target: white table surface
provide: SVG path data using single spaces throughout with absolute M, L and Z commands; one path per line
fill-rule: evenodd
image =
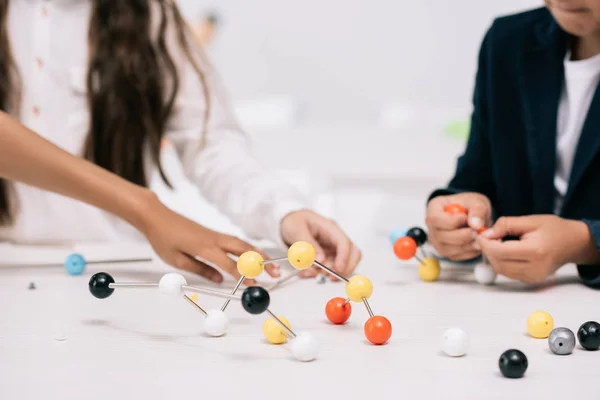
M 535 340 L 526 336 L 526 316 L 540 308 L 553 314 L 556 326 L 566 326 L 575 331 L 583 321 L 599 319 L 598 293 L 579 284 L 573 267 L 566 267 L 545 288 L 533 290 L 518 283 L 503 280 L 489 288 L 474 283 L 467 267 L 445 266 L 438 283 L 420 282 L 414 264 L 396 261 L 384 239 L 369 246 L 358 272 L 372 279 L 375 289 L 370 301 L 375 313 L 388 317 L 393 325 L 393 336 L 385 346 L 372 346 L 363 336 L 363 325 L 368 315 L 362 304 L 354 304 L 350 321 L 345 326 L 333 326 L 326 321 L 323 308 L 330 298 L 344 295 L 343 283 L 318 284 L 313 280 L 293 281 L 272 292 L 271 311 L 289 318 L 295 331 L 311 331 L 321 342 L 320 358 L 310 363 L 297 362 L 285 347 L 266 344 L 261 331 L 266 316 L 247 315 L 238 303 L 232 302 L 227 311 L 232 320 L 226 337 L 208 338 L 201 333 L 203 317 L 184 301 L 171 301 L 152 289 L 116 290 L 112 297 L 101 301 L 91 296 L 86 285 L 91 274 L 107 270 L 118 281 L 156 281 L 171 268 L 158 264 L 89 265 L 83 276 L 68 276 L 61 267 L 0 267 L 0 399 L 209 399 L 307 399 L 311 398 L 376 399 L 531 399 L 598 398 L 596 379 L 600 376 L 600 352 L 586 352 L 578 346 L 571 356 L 552 356 L 545 340 Z M 441 354 L 438 343 L 445 328 L 458 326 L 469 332 L 471 343 L 468 356 L 452 359 Z M 511 347 L 523 350 L 529 359 L 529 367 L 523 380 L 507 380 L 500 375 L 497 364 L 500 354 Z M 206 308 L 219 308 L 223 300 L 201 296 L 200 303 Z M 189 283 L 205 286 L 206 282 L 187 275 Z M 221 289 L 229 290 L 234 283 L 228 281 Z M 28 290 L 29 282 L 35 282 L 37 290 Z M 67 340 L 54 340 L 62 334 Z

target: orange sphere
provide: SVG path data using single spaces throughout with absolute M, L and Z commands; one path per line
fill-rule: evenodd
M 372 343 L 376 345 L 381 345 L 387 342 L 391 336 L 392 332 L 392 328 L 391 324 L 389 320 L 382 316 L 373 316 L 366 321 L 364 328 L 365 335 L 368 340 Z
M 342 324 L 348 320 L 352 312 L 352 308 L 350 302 L 346 302 L 346 299 L 339 297 L 337 297 L 332 299 L 327 303 L 325 311 L 326 315 L 330 322 L 337 324 Z
M 393 247 L 395 255 L 402 260 L 408 260 L 412 258 L 416 255 L 417 248 L 417 244 L 415 240 L 407 236 L 399 238 L 395 243 Z
M 485 232 L 485 230 L 486 232 L 488 228 L 484 226 L 485 227 L 479 228 L 476 232 L 478 233 L 476 234 L 481 234 Z
M 467 211 L 462 205 L 458 204 L 449 204 L 444 207 L 444 211 L 453 215 L 460 214 L 467 214 Z

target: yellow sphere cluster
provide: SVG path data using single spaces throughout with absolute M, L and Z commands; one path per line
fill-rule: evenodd
M 429 282 L 436 281 L 440 275 L 441 269 L 439 261 L 433 257 L 428 257 L 423 259 L 422 263 L 420 263 L 418 269 L 418 273 L 422 280 Z
M 553 317 L 548 313 L 544 311 L 536 311 L 529 316 L 527 320 L 527 328 L 529 335 L 534 338 L 538 338 L 543 339 L 548 337 L 554 328 L 554 324 Z
M 284 343 L 287 339 L 284 328 L 273 318 L 268 318 L 263 325 L 263 332 L 268 342 L 272 344 L 280 344 Z M 291 325 L 287 319 L 283 317 L 278 317 L 281 322 L 291 330 Z
M 239 258 L 237 262 L 237 268 L 239 273 L 247 278 L 252 279 L 256 278 L 262 273 L 264 269 L 264 265 L 262 263 L 264 260 L 260 254 L 253 251 L 249 251 L 242 254 Z
M 293 244 L 288 250 L 288 260 L 291 265 L 297 269 L 303 270 L 308 268 L 314 264 L 316 257 L 316 252 L 313 246 L 309 243 L 302 241 L 300 241 Z
M 372 295 L 373 289 L 373 285 L 369 279 L 364 276 L 360 275 L 356 275 L 349 278 L 349 282 L 346 283 L 346 292 L 347 296 L 351 301 L 358 302 L 362 302 L 363 298 L 368 299 Z

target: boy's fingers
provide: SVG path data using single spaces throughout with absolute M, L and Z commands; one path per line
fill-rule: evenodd
M 489 220 L 491 211 L 489 205 L 482 201 L 478 200 L 469 205 L 468 212 L 468 222 L 469 226 L 473 229 L 478 230 L 484 227 L 487 221 Z
M 529 261 L 535 256 L 536 250 L 535 246 L 533 244 L 526 240 L 509 241 L 503 242 L 499 240 L 489 240 L 483 237 L 478 237 L 477 241 L 482 251 L 486 256 L 495 258 L 496 259 L 504 261 Z
M 472 228 L 461 228 L 456 230 L 448 231 L 439 231 L 435 233 L 436 240 L 443 245 L 447 245 L 460 246 L 472 244 L 475 238 Z
M 443 212 L 432 213 L 426 217 L 426 223 L 430 231 L 435 229 L 448 231 L 457 229 L 463 227 L 467 224 L 467 216 L 463 214 L 453 215 Z
M 489 239 L 500 239 L 507 236 L 515 236 L 519 237 L 533 230 L 537 229 L 538 225 L 535 219 L 528 216 L 522 217 L 502 217 L 498 219 L 492 228 L 485 231 L 482 235 Z

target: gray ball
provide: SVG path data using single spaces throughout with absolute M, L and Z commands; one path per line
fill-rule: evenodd
M 559 327 L 552 330 L 548 338 L 549 347 L 552 352 L 557 355 L 566 355 L 571 354 L 576 344 L 575 335 L 569 328 Z
M 324 284 L 326 281 L 326 276 L 322 274 L 318 274 L 320 275 L 317 275 L 316 280 L 318 284 Z

